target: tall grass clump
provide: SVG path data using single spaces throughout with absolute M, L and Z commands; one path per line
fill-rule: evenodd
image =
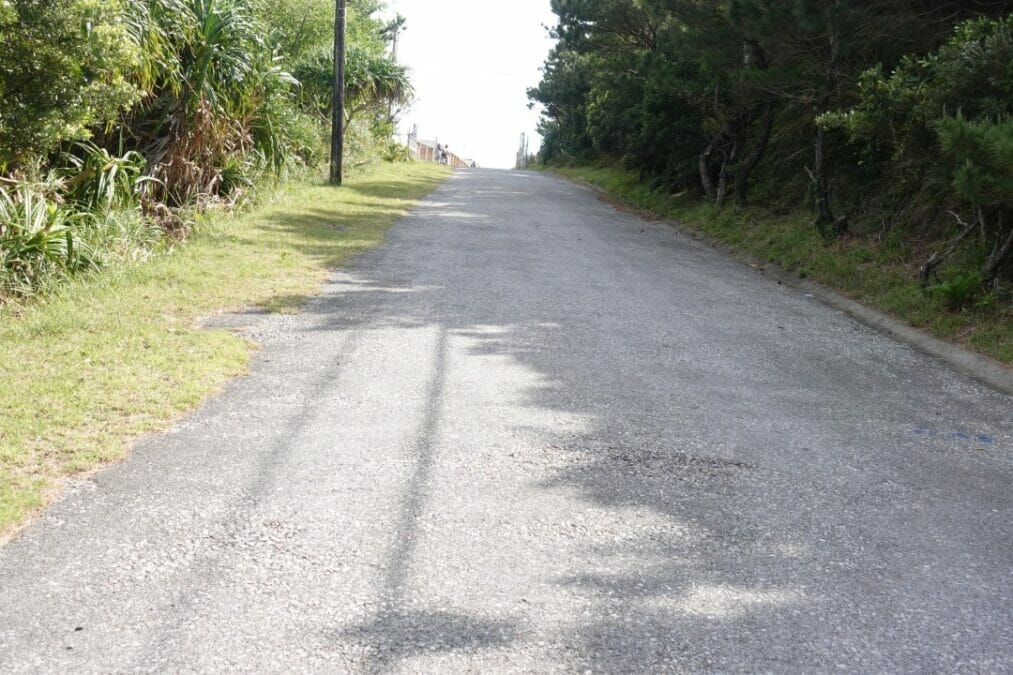
M 90 253 L 76 231 L 74 221 L 79 219 L 80 215 L 48 198 L 26 184 L 11 190 L 0 187 L 0 295 L 25 295 L 54 277 L 70 274 L 93 265 Z

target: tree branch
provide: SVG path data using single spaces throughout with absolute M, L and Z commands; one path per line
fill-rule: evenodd
M 948 257 L 953 254 L 956 249 L 959 245 L 979 224 L 978 222 L 973 222 L 969 224 L 965 223 L 957 213 L 950 211 L 959 224 L 964 228 L 959 235 L 952 239 L 942 251 L 938 251 L 933 254 L 919 270 L 919 281 L 922 288 L 928 287 L 930 276 L 935 275 L 935 269 Z

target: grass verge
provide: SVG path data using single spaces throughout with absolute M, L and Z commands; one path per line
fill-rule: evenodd
M 124 456 L 132 438 L 164 429 L 175 416 L 197 405 L 230 378 L 244 372 L 254 345 L 228 331 L 195 329 L 196 319 L 220 310 L 258 305 L 273 311 L 292 311 L 318 289 L 330 269 L 357 253 L 381 243 L 388 227 L 450 174 L 445 168 L 426 163 L 382 165 L 350 178 L 341 189 L 306 181 L 289 184 L 270 203 L 238 216 L 219 216 L 202 221 L 186 243 L 141 265 L 111 269 L 72 282 L 14 316 L 0 307 L 0 540 L 52 495 L 62 479 Z
M 1013 364 L 1013 307 L 1006 301 L 989 295 L 961 308 L 951 308 L 945 297 L 925 292 L 916 281 L 917 266 L 923 252 L 915 251 L 899 233 L 861 233 L 836 241 L 828 241 L 813 228 L 809 214 L 778 215 L 757 207 L 720 209 L 684 195 L 671 195 L 649 188 L 635 173 L 613 168 L 581 167 L 552 167 L 550 171 L 595 185 L 622 202 L 655 215 L 676 220 L 692 229 L 710 236 L 755 259 L 768 261 L 815 281 L 937 336 L 989 356 L 1005 364 Z

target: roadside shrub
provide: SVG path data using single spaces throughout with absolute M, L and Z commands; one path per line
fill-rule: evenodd
M 63 176 L 67 199 L 78 205 L 81 209 L 96 213 L 107 213 L 113 209 L 134 207 L 138 205 L 140 187 L 152 180 L 143 175 L 147 163 L 143 155 L 135 151 L 129 151 L 119 158 L 107 150 L 88 142 L 79 142 L 74 147 L 78 154 L 69 153 L 65 155 L 68 166 L 60 171 Z
M 0 188 L 0 295 L 30 295 L 48 276 L 63 276 L 95 266 L 89 249 L 76 234 L 74 226 L 81 216 L 47 198 L 27 185 L 22 185 L 13 190 Z
M 0 216 L 0 302 L 33 294 L 54 280 L 121 259 L 137 260 L 189 231 L 195 215 L 218 204 L 231 209 L 256 191 L 258 185 L 317 164 L 323 156 L 329 121 L 334 0 L 0 0 L 0 186 L 4 187 Z M 348 166 L 402 154 L 391 142 L 394 126 L 388 106 L 405 102 L 412 93 L 406 70 L 389 58 L 390 25 L 375 16 L 384 7 L 380 0 L 349 0 Z M 309 64 L 306 84 L 299 83 L 288 71 Z
M 118 209 L 110 212 L 102 217 L 87 219 L 79 225 L 76 231 L 79 237 L 92 252 L 92 258 L 95 265 L 101 268 L 116 262 L 131 264 L 146 260 L 155 252 L 162 249 L 164 244 L 172 241 L 159 223 L 143 214 L 140 209 Z
M 402 143 L 393 140 L 388 142 L 382 152 L 381 159 L 388 162 L 406 162 L 410 161 L 412 157 L 410 149 Z
M 92 128 L 102 126 L 116 119 L 120 112 L 139 100 L 140 92 L 126 77 L 138 62 L 139 55 L 135 44 L 129 39 L 123 22 L 124 0 L 3 0 L 0 4 L 0 173 L 38 158 L 44 158 L 64 141 L 89 138 Z
M 957 273 L 950 279 L 926 288 L 926 292 L 940 297 L 950 310 L 959 310 L 965 308 L 978 297 L 982 287 L 982 276 L 976 272 Z
M 1013 68 L 1013 15 L 999 19 L 977 18 L 960 23 L 938 50 L 923 57 L 907 56 L 889 73 L 879 64 L 859 77 L 859 102 L 852 110 L 822 115 L 821 124 L 843 129 L 873 163 L 881 165 L 892 186 L 895 204 L 909 204 L 912 211 L 939 214 L 951 209 L 966 229 L 945 250 L 934 254 L 922 269 L 923 281 L 942 260 L 956 251 L 956 244 L 979 237 L 987 253 L 977 272 L 964 274 L 954 288 L 955 297 L 962 297 L 962 289 L 976 279 L 985 286 L 999 279 L 1013 252 Z
M 941 120 L 937 126 L 943 158 L 949 164 L 953 190 L 967 206 L 975 211 L 979 230 L 986 244 L 991 250 L 981 267 L 980 277 L 983 284 L 992 284 L 997 280 L 1013 253 L 1013 116 L 1000 120 L 984 119 L 970 122 L 960 116 Z

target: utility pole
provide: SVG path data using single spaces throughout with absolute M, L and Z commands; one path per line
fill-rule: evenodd
M 528 157 L 529 141 L 526 132 L 522 132 L 520 138 L 520 145 L 517 156 L 516 169 L 528 169 Z
M 334 58 L 332 105 L 332 127 L 330 169 L 330 184 L 338 186 L 342 184 L 343 141 L 344 121 L 345 56 L 346 0 L 336 0 L 335 22 Z

